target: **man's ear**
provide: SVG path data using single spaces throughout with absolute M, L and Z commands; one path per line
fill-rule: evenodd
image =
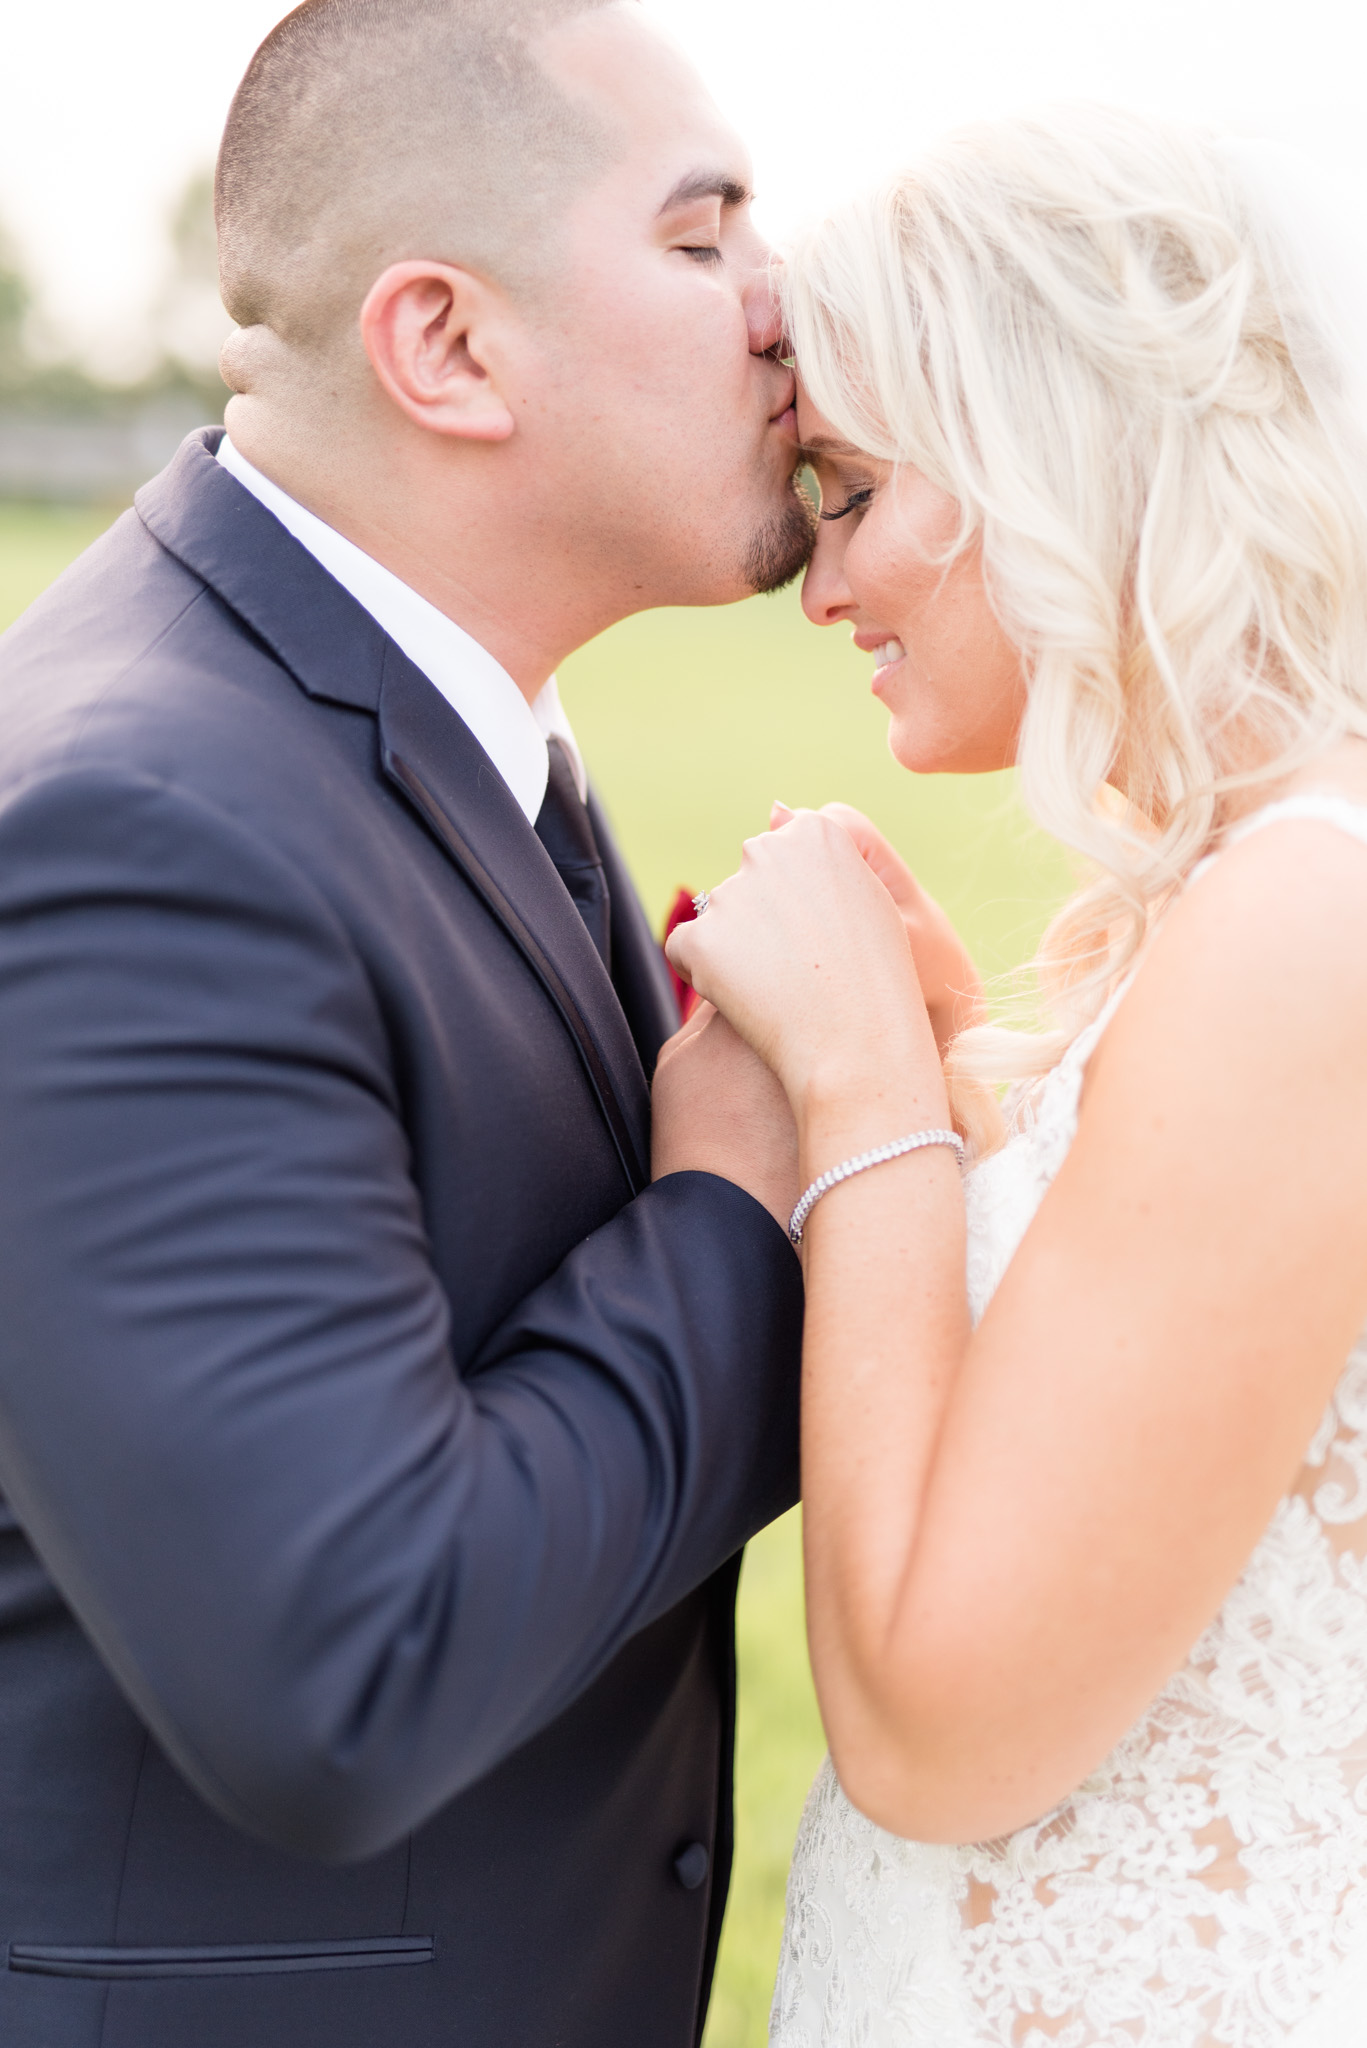
M 466 270 L 432 261 L 409 260 L 390 265 L 374 283 L 360 312 L 360 331 L 370 365 L 391 399 L 417 424 L 433 432 L 479 441 L 501 441 L 514 433 L 514 415 L 485 358 L 503 301 L 495 289 Z

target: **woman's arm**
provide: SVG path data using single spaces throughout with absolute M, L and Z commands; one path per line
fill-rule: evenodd
M 933 1839 L 988 1838 L 1039 1815 L 1080 1783 L 1176 1669 L 1233 1584 L 1294 1474 L 1367 1310 L 1367 947 L 1367 855 L 1323 826 L 1287 824 L 1237 847 L 1172 911 L 1091 1067 L 1077 1140 L 976 1334 L 968 1333 L 959 1175 L 947 1152 L 920 1152 L 844 1183 L 818 1205 L 808 1225 L 803 1444 L 809 1624 L 814 1671 L 837 1768 L 855 1803 L 897 1832 Z M 937 1056 L 906 951 L 829 825 L 809 815 L 748 850 L 744 875 L 714 892 L 709 917 L 683 935 L 682 964 L 776 1066 L 795 1106 L 803 1182 L 862 1147 L 945 1120 Z

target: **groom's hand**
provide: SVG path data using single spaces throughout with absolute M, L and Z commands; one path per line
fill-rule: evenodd
M 652 1173 L 655 1180 L 680 1171 L 704 1171 L 726 1178 L 744 1188 L 786 1227 L 799 1193 L 796 1130 L 787 1097 L 773 1074 L 709 1003 L 700 1003 L 684 1026 L 662 1048 L 653 1085 Z

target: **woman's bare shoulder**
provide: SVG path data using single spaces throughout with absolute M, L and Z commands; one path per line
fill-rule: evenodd
M 1277 1070 L 1296 1074 L 1308 1108 L 1316 1092 L 1315 1062 L 1337 1088 L 1359 1070 L 1367 1103 L 1367 745 L 1354 741 L 1361 754 L 1326 757 L 1280 796 L 1328 793 L 1361 810 L 1362 834 L 1344 828 L 1342 814 L 1270 813 L 1264 826 L 1237 837 L 1204 868 L 1172 905 L 1150 940 L 1131 989 L 1103 1040 L 1095 1067 L 1146 1069 L 1194 1066 L 1210 1088 L 1245 1087 L 1259 1071 L 1269 1084 Z

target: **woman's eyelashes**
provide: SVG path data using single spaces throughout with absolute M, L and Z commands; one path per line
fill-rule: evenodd
M 874 486 L 857 487 L 850 491 L 843 505 L 834 510 L 822 510 L 818 515 L 823 521 L 831 522 L 843 519 L 853 512 L 864 509 L 874 497 Z

